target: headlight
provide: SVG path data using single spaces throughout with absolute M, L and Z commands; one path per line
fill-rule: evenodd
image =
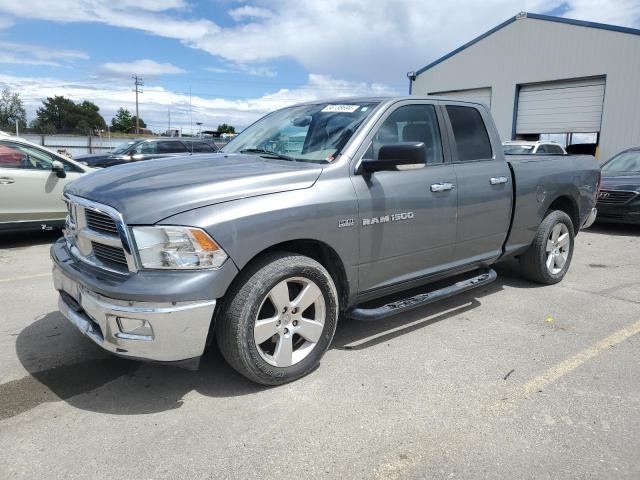
M 169 226 L 155 226 L 151 227 L 132 227 L 142 267 L 152 269 L 190 269 L 219 268 L 227 258 L 227 255 L 209 235 L 201 229 L 189 227 Z

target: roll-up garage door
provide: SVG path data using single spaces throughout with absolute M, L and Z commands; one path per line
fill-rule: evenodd
M 491 106 L 491 88 L 478 88 L 477 89 L 459 90 L 455 91 L 433 92 L 428 95 L 434 95 L 456 99 L 480 103 L 485 104 L 489 109 Z
M 519 90 L 517 110 L 516 134 L 560 133 L 579 132 L 599 132 L 600 130 L 605 88 L 605 77 L 578 79 L 567 81 L 522 85 Z

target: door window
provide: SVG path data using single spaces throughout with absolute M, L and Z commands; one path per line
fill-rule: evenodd
M 456 144 L 458 157 L 458 161 L 469 161 L 491 159 L 493 155 L 491 145 L 486 127 L 480 113 L 477 108 L 453 105 L 448 105 L 446 108 L 451 124 Z
M 167 153 L 186 153 L 187 149 L 183 143 L 178 141 L 158 141 L 157 144 L 157 152 L 162 154 Z
M 543 154 L 550 153 L 547 145 L 543 144 L 541 146 L 540 144 L 537 150 L 536 149 L 536 154 Z
M 438 164 L 443 162 L 443 152 L 439 127 L 434 105 L 405 105 L 392 112 L 378 129 L 372 140 L 371 145 L 363 157 L 377 159 L 380 148 L 385 145 L 403 142 L 422 142 L 426 151 L 427 164 Z
M 564 152 L 562 148 L 560 146 L 556 145 L 551 145 L 551 144 L 547 146 L 548 153 L 553 154 L 564 154 Z
M 143 142 L 136 146 L 135 151 L 136 154 L 155 154 L 157 150 L 157 143 L 155 142 Z
M 205 143 L 199 142 L 195 142 L 191 145 L 187 145 L 189 146 L 191 151 L 195 153 L 212 153 L 216 151 L 209 145 Z
M 47 152 L 31 146 L 10 142 L 0 142 L 0 168 L 39 170 L 51 171 L 52 167 L 52 162 L 56 160 L 61 162 L 64 166 L 65 171 L 79 171 L 73 166 L 59 159 Z

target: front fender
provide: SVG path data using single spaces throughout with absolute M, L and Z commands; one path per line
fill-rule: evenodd
M 355 227 L 357 216 L 357 203 L 352 185 L 348 178 L 337 178 L 326 181 L 319 181 L 313 186 L 306 189 L 277 193 L 242 199 L 195 209 L 164 219 L 161 224 L 194 226 L 206 230 L 227 253 L 240 271 L 251 261 L 262 252 L 284 242 L 299 240 L 312 240 L 324 243 L 333 249 L 342 260 L 350 296 L 357 290 L 358 231 Z M 344 225 L 352 225 L 339 227 L 341 219 Z

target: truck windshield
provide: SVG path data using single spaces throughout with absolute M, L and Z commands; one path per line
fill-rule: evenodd
M 530 145 L 503 145 L 504 154 L 510 155 L 527 154 L 532 154 L 534 146 Z
M 621 153 L 605 164 L 602 168 L 602 172 L 607 174 L 618 173 L 640 173 L 640 151 L 630 151 Z
M 291 160 L 315 162 L 331 162 L 362 123 L 371 113 L 378 104 L 369 102 L 346 103 L 324 103 L 289 107 L 272 113 L 264 117 L 246 129 L 221 150 L 224 153 L 246 153 Z

